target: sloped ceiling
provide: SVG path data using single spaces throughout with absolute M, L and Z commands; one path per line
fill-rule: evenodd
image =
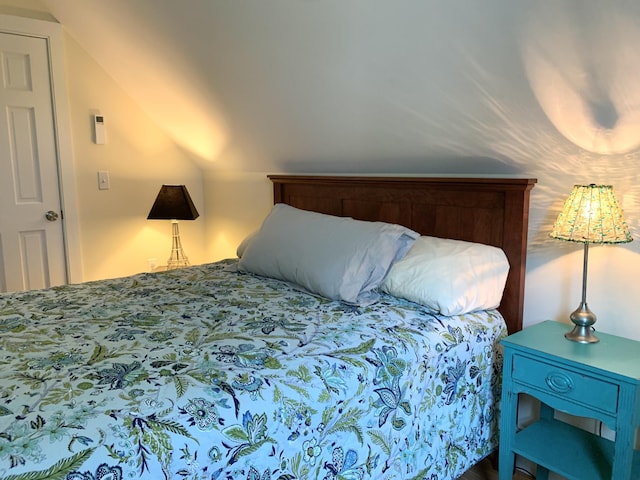
M 592 155 L 624 154 L 637 149 L 640 139 L 640 90 L 635 85 L 640 69 L 640 60 L 634 50 L 640 42 L 639 6 L 626 2 L 568 0 L 559 2 L 400 0 L 42 0 L 64 27 L 176 141 L 195 156 L 204 168 L 246 171 L 303 171 L 403 173 L 511 173 L 544 174 L 560 155 L 564 160 L 559 169 L 569 172 Z

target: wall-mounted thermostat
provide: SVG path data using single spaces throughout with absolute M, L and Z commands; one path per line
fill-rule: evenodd
M 100 145 L 105 144 L 105 133 L 104 116 L 100 115 L 94 115 L 94 135 L 95 143 Z

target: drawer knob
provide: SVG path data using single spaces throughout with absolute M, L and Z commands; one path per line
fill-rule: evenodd
M 569 376 L 561 372 L 551 372 L 546 376 L 545 381 L 549 388 L 554 391 L 560 393 L 566 393 L 572 390 L 574 386 L 573 381 Z

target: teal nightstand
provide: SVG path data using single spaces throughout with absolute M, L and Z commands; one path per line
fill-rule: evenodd
M 538 464 L 537 479 L 546 479 L 550 470 L 573 480 L 640 480 L 640 452 L 634 450 L 636 432 L 640 424 L 640 342 L 598 332 L 600 343 L 584 344 L 569 341 L 563 336 L 572 326 L 547 320 L 503 339 L 504 356 L 502 402 L 500 430 L 499 480 L 511 480 L 516 453 Z M 614 442 L 554 419 L 554 409 L 573 415 L 600 420 L 617 434 Z M 519 431 L 517 425 L 518 396 L 521 392 L 527 394 L 541 401 L 540 419 Z

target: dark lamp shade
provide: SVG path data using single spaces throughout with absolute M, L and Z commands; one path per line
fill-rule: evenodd
M 195 220 L 199 215 L 187 190 L 186 186 L 182 185 L 162 185 L 155 201 L 148 215 L 147 219 L 158 220 Z

